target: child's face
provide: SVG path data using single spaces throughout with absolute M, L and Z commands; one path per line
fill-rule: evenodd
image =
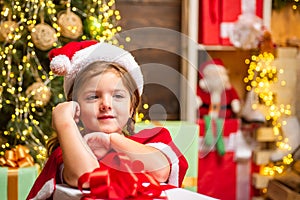
M 128 120 L 132 113 L 130 98 L 130 94 L 126 88 L 123 84 L 121 78 L 117 72 L 113 70 L 109 70 L 105 72 L 88 80 L 81 88 L 83 88 L 78 95 L 78 102 L 80 105 L 80 118 L 84 125 L 86 133 L 93 132 L 100 132 L 111 133 L 116 132 L 121 133 L 123 128 L 126 124 Z

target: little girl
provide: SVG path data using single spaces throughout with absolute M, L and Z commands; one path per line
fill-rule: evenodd
M 52 114 L 52 123 L 57 135 L 49 143 L 49 158 L 46 164 L 31 190 L 27 199 L 51 199 L 57 183 L 65 183 L 73 187 L 78 187 L 78 180 L 82 175 L 95 169 L 101 167 L 101 161 L 111 152 L 123 153 L 132 161 L 142 161 L 145 172 L 153 176 L 157 181 L 180 187 L 187 169 L 187 161 L 174 144 L 168 131 L 163 128 L 146 129 L 134 134 L 134 119 L 143 89 L 143 78 L 140 68 L 130 53 L 122 49 L 107 43 L 98 43 L 94 41 L 70 42 L 63 47 L 51 51 L 49 55 L 51 61 L 50 65 L 51 69 L 55 74 L 64 76 L 64 90 L 68 101 L 56 106 Z M 84 188 L 89 188 L 89 184 L 85 184 Z

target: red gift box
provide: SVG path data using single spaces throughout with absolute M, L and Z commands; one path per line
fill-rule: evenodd
M 198 42 L 203 44 L 212 45 L 220 44 L 220 36 L 219 38 L 221 17 L 220 12 L 221 14 L 220 0 L 200 0 L 199 3 L 199 19 Z
M 216 198 L 223 200 L 236 200 L 241 199 L 246 200 L 250 198 L 251 180 L 251 165 L 250 159 L 242 162 L 236 161 L 235 156 L 235 136 L 240 128 L 240 120 L 236 119 L 224 119 L 223 132 L 224 140 L 226 152 L 222 157 L 217 153 L 215 149 L 211 149 L 208 153 L 203 147 L 202 139 L 205 133 L 205 123 L 201 118 L 198 122 L 200 128 L 199 146 L 198 181 L 198 193 L 199 193 Z M 215 129 L 215 125 L 216 124 L 212 123 L 212 129 Z
M 207 45 L 232 45 L 229 40 L 228 33 L 233 27 L 234 22 L 238 20 L 238 16 L 246 12 L 248 13 L 252 13 L 261 18 L 263 17 L 263 0 L 200 0 L 199 3 L 199 19 L 198 42 Z

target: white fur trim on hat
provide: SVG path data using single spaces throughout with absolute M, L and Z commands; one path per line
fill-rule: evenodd
M 68 72 L 65 76 L 64 83 L 65 94 L 68 94 L 71 87 L 79 71 L 80 71 L 90 64 L 94 62 L 99 61 L 116 62 L 122 66 L 128 71 L 135 81 L 138 88 L 137 87 L 140 97 L 143 91 L 143 83 L 144 85 L 143 76 L 140 67 L 137 63 L 132 55 L 127 51 L 116 46 L 104 42 L 102 43 L 98 43 L 85 48 L 76 52 L 72 58 L 71 63 L 71 67 Z
M 212 69 L 217 69 L 221 71 L 226 72 L 227 71 L 223 65 L 215 64 L 209 64 L 206 66 L 205 67 L 203 70 L 203 72 L 204 74 L 207 70 Z
M 55 74 L 62 76 L 67 74 L 71 69 L 71 63 L 69 59 L 66 55 L 61 54 L 61 55 L 56 56 L 51 60 L 50 65 L 51 71 Z

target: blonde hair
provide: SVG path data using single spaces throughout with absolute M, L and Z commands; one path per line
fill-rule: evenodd
M 124 127 L 123 132 L 126 135 L 134 135 L 134 128 L 135 122 L 134 118 L 141 100 L 137 85 L 135 81 L 127 70 L 119 64 L 114 62 L 97 61 L 88 65 L 86 68 L 79 72 L 67 96 L 67 101 L 77 100 L 78 94 L 83 86 L 85 81 L 89 80 L 93 77 L 97 76 L 109 70 L 115 70 L 119 74 L 124 85 L 130 94 L 131 102 L 131 108 L 133 111 L 131 118 L 129 118 L 126 126 Z M 47 144 L 48 155 L 50 155 L 59 145 L 58 137 L 57 137 L 56 132 Z

